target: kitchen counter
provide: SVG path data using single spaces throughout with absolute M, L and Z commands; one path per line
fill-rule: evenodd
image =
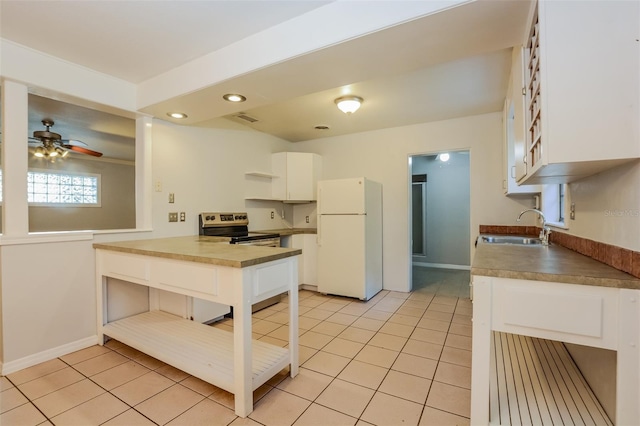
M 616 393 L 615 414 L 616 424 L 640 424 L 640 389 L 637 384 L 640 376 L 640 308 L 637 302 L 640 298 L 640 279 L 634 277 L 588 257 L 557 245 L 541 246 L 484 243 L 479 240 L 471 269 L 472 281 L 473 315 L 471 406 L 471 424 L 498 424 L 499 401 L 498 376 L 502 375 L 510 380 L 516 380 L 516 374 L 509 371 L 499 373 L 495 367 L 499 353 L 496 344 L 496 333 L 537 338 L 616 351 L 617 370 L 615 381 Z M 524 383 L 525 388 L 515 389 L 518 401 L 528 398 L 531 380 Z
M 595 286 L 634 289 L 640 289 L 640 279 L 634 277 L 598 261 L 557 245 L 543 246 L 526 246 L 510 244 L 495 244 L 478 242 L 476 251 L 471 270 L 472 275 L 539 281 L 544 281 Z
M 224 237 L 187 236 L 185 237 L 176 237 L 104 243 L 94 243 L 93 248 L 120 252 L 124 253 L 135 254 L 223 266 L 242 268 L 298 255 L 303 252 L 299 249 L 281 248 L 228 244 L 229 238 Z
M 296 234 L 317 234 L 317 228 L 284 228 L 280 229 L 258 230 L 251 232 L 265 233 L 269 233 L 278 234 L 282 237 L 283 236 L 288 236 Z

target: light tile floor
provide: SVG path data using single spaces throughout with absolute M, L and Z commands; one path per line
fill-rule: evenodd
M 0 378 L 0 424 L 5 425 L 207 425 L 444 425 L 469 424 L 470 405 L 471 327 L 471 303 L 468 297 L 469 272 L 415 267 L 414 272 L 414 290 L 410 293 L 382 291 L 368 302 L 328 296 L 304 290 L 299 293 L 300 374 L 292 380 L 284 371 L 254 392 L 254 411 L 245 419 L 237 417 L 233 410 L 233 395 L 113 340 L 102 346 L 94 346 L 8 375 Z M 284 301 L 254 314 L 253 337 L 286 347 L 288 304 Z M 224 320 L 213 325 L 230 331 L 233 326 L 233 320 Z

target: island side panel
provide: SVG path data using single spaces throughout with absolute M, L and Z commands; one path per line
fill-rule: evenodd
M 619 297 L 620 315 L 618 323 L 619 333 L 619 343 L 617 355 L 616 425 L 639 424 L 640 420 L 640 309 L 640 290 L 626 289 L 621 289 Z

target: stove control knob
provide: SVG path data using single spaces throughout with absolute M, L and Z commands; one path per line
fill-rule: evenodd
M 205 219 L 207 221 L 211 220 L 211 216 L 206 216 Z

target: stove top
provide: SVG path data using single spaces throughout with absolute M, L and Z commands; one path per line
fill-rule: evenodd
M 279 234 L 250 232 L 248 230 L 248 216 L 246 212 L 204 212 L 199 215 L 199 235 L 212 236 L 231 237 L 231 244 L 235 243 L 279 238 Z

